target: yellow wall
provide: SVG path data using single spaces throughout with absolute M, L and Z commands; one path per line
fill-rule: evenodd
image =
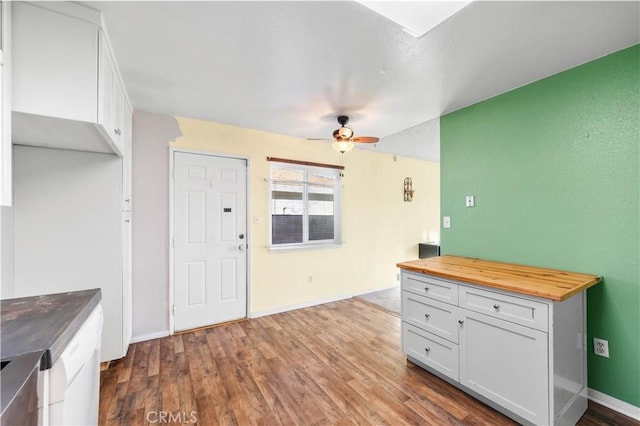
M 177 117 L 182 135 L 171 143 L 172 147 L 249 157 L 250 201 L 250 315 L 278 311 L 290 307 L 344 297 L 391 286 L 396 282 L 395 262 L 417 258 L 417 243 L 439 239 L 439 164 L 431 162 L 385 154 L 356 149 L 344 155 L 333 151 L 329 142 L 313 141 L 260 131 Z M 319 249 L 280 253 L 269 253 L 267 246 L 269 217 L 268 188 L 269 165 L 266 156 L 344 165 L 343 192 L 343 245 L 337 248 Z M 403 202 L 403 182 L 405 177 L 413 177 L 414 202 Z

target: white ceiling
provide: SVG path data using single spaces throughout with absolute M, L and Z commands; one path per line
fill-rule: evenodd
M 420 38 L 412 37 L 397 24 L 354 1 L 265 1 L 81 2 L 103 12 L 113 48 L 134 109 L 195 118 L 305 138 L 328 138 L 338 126 L 334 117 L 340 113 L 352 116 L 350 125 L 357 135 L 384 137 L 375 150 L 427 158 L 417 147 L 424 142 L 420 126 L 431 132 L 434 125 L 426 123 L 439 116 L 640 42 L 640 1 L 602 1 L 473 2 Z M 409 138 L 394 144 L 403 133 Z

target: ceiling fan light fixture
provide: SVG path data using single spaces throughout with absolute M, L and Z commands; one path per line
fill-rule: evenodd
M 354 148 L 354 144 L 352 142 L 346 141 L 337 141 L 332 144 L 333 149 L 343 154 L 350 151 Z
M 338 130 L 338 136 L 343 139 L 348 139 L 352 137 L 353 135 L 353 131 L 351 128 L 343 126 L 341 126 Z

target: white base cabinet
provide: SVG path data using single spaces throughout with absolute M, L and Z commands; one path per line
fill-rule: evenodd
M 519 422 L 524 424 L 555 425 L 575 424 L 587 409 L 586 366 L 586 306 L 585 293 L 581 292 L 565 301 L 558 302 L 403 270 L 402 275 L 402 347 L 409 360 L 434 373 Z
M 548 424 L 548 385 L 549 381 L 547 359 L 548 349 L 547 334 L 539 331 L 477 313 L 461 310 L 460 354 L 460 383 L 466 387 L 491 400 L 503 407 L 536 424 Z

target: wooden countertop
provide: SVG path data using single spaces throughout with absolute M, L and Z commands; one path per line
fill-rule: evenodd
M 85 322 L 101 300 L 101 289 L 95 289 L 86 290 L 55 294 L 0 300 L 0 359 L 5 360 L 31 352 L 44 351 L 40 369 L 49 369 L 62 353 L 76 333 Z
M 526 295 L 539 297 L 556 301 L 562 301 L 601 282 L 601 277 L 594 275 L 506 263 L 448 255 L 398 263 L 397 267 L 403 269 L 485 286 L 503 290 L 507 290 Z

